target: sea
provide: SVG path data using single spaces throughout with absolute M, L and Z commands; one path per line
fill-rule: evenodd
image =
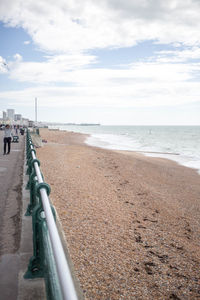
M 200 126 L 118 126 L 90 125 L 61 125 L 59 126 L 49 126 L 49 128 L 57 128 L 57 129 L 90 134 L 86 141 L 87 145 L 95 146 L 107 149 L 124 150 L 139 152 L 147 156 L 167 158 L 175 161 L 180 164 L 197 170 L 200 175 Z

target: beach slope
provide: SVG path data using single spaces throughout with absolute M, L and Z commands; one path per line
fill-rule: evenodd
M 200 295 L 199 282 L 199 269 L 200 255 L 199 240 L 200 226 L 199 222 L 200 210 L 200 177 L 195 170 L 178 165 L 174 162 L 163 159 L 146 157 L 137 153 L 113 151 L 88 146 L 84 144 L 85 135 L 71 132 L 52 131 L 47 129 L 40 129 L 41 137 L 48 142 L 41 148 L 37 149 L 37 156 L 41 162 L 41 169 L 46 181 L 51 187 L 52 191 L 50 197 L 59 215 L 72 261 L 86 299 L 199 299 Z

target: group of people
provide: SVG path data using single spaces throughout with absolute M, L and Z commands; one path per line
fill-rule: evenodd
M 18 135 L 19 126 L 14 125 L 15 134 L 13 134 L 13 132 L 12 128 L 8 123 L 6 126 L 5 124 L 4 133 L 4 140 L 3 138 L 4 144 L 4 153 L 2 154 L 7 155 L 10 153 L 12 137 L 15 135 Z M 24 128 L 22 133 L 22 129 L 20 129 L 20 133 L 23 134 L 24 132 Z M 7 153 L 6 151 L 7 149 Z

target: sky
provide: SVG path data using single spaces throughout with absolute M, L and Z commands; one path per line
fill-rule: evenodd
M 12 108 L 18 113 L 30 119 L 35 121 L 35 98 L 37 98 L 38 108 L 37 121 L 75 123 L 98 123 L 109 125 L 200 125 L 200 0 L 194 0 L 67 0 L 25 0 L 0 0 L 0 111 Z

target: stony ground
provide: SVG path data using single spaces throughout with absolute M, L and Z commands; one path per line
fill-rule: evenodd
M 166 160 L 146 157 L 128 152 L 115 152 L 87 146 L 83 144 L 84 136 L 74 133 L 44 130 L 40 133 L 47 142 L 44 147 L 37 150 L 37 155 L 41 162 L 41 168 L 46 180 L 51 186 L 51 199 L 57 209 L 67 241 L 70 253 L 75 269 L 86 299 L 186 299 L 200 299 L 200 285 L 199 267 L 200 257 L 199 238 L 200 228 L 199 224 L 200 208 L 200 177 L 194 170 L 180 166 L 173 162 Z

